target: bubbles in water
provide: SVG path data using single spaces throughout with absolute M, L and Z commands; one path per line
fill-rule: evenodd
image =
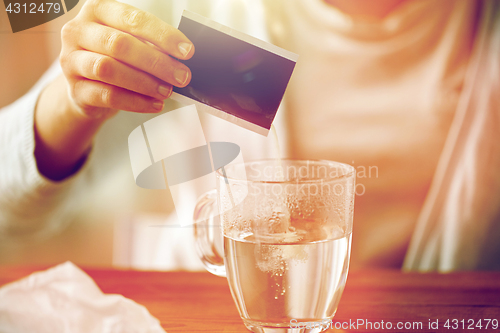
M 288 269 L 288 265 L 298 262 L 304 262 L 309 257 L 305 249 L 305 245 L 296 244 L 274 245 L 265 244 L 261 243 L 256 246 L 255 251 L 255 256 L 258 268 L 263 272 L 278 276 L 283 276 L 283 273 Z

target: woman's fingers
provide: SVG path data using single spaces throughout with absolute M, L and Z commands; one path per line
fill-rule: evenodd
M 60 60 L 63 71 L 69 84 L 70 94 L 76 105 L 88 115 L 109 114 L 109 109 L 119 109 L 138 112 L 159 112 L 162 108 L 164 100 L 172 94 L 172 86 L 183 87 L 189 84 L 191 77 L 190 69 L 176 59 L 188 59 L 194 54 L 194 47 L 184 34 L 153 15 L 130 6 L 113 0 L 87 0 L 77 17 L 64 26 L 62 32 L 62 47 Z
M 163 108 L 163 101 L 136 93 L 122 88 L 101 82 L 84 79 L 81 79 L 70 82 L 72 95 L 75 102 L 83 111 L 86 114 L 90 116 L 99 116 L 101 109 L 114 109 L 145 113 L 153 113 L 160 112 Z
M 161 100 L 168 98 L 172 92 L 172 85 L 162 81 L 146 73 L 130 67 L 119 61 L 108 56 L 83 50 L 79 50 L 71 53 L 68 60 L 73 63 L 69 67 L 72 75 L 86 78 L 95 81 L 99 81 L 125 89 L 134 92 Z
M 95 21 L 147 41 L 158 47 L 162 51 L 180 59 L 188 59 L 194 54 L 194 47 L 187 37 L 177 29 L 171 26 L 150 13 L 143 11 L 129 5 L 111 0 L 92 0 L 90 4 L 92 8 L 88 15 L 93 16 Z
M 129 34 L 112 28 L 95 23 L 90 23 L 79 27 L 82 38 L 78 41 L 78 46 L 83 49 L 105 55 L 118 60 L 128 65 L 150 74 L 166 82 L 179 87 L 184 87 L 189 83 L 191 75 L 189 68 L 175 59 Z

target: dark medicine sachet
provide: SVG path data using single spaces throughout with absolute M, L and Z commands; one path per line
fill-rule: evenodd
M 172 98 L 184 103 L 195 103 L 199 109 L 258 133 L 267 136 L 282 99 L 296 63 L 298 56 L 293 53 L 215 22 L 192 12 L 184 11 L 178 28 L 194 43 L 195 53 L 191 59 L 182 62 L 188 66 L 193 74 L 190 84 L 183 88 L 174 87 L 174 93 Z

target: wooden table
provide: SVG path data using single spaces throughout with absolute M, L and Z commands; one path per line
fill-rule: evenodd
M 344 331 L 355 332 L 383 331 L 391 323 L 393 332 L 463 332 L 472 323 L 476 326 L 481 318 L 482 329 L 475 327 L 474 332 L 485 332 L 500 331 L 500 273 L 475 272 L 471 273 L 436 274 L 406 274 L 399 271 L 381 270 L 351 272 L 334 322 L 339 328 L 343 323 Z M 123 271 L 110 269 L 84 269 L 106 293 L 116 293 L 121 294 L 147 307 L 152 314 L 159 319 L 167 332 L 248 332 L 240 319 L 232 299 L 225 279 L 213 276 L 208 273 Z M 16 280 L 43 267 L 0 267 L 0 285 Z M 499 328 L 492 331 L 492 322 L 485 330 L 486 319 L 494 319 L 499 321 Z M 434 324 L 438 319 L 439 329 L 429 329 L 429 321 Z M 395 327 L 399 322 L 414 328 L 407 329 Z M 449 328 L 444 327 L 448 319 Z

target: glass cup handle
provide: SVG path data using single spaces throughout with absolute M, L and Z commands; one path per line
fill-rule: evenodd
M 217 191 L 213 190 L 206 193 L 199 198 L 195 208 L 193 216 L 194 224 L 194 236 L 198 254 L 203 264 L 208 271 L 213 274 L 222 277 L 226 277 L 226 272 L 224 264 L 224 256 L 222 232 L 219 217 L 217 203 Z

